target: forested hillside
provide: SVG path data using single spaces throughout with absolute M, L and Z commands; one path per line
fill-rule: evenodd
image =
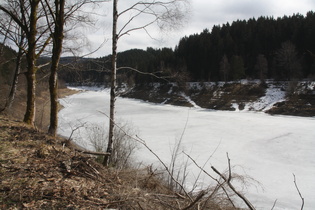
M 153 73 L 157 76 L 166 78 L 170 81 L 228 81 L 246 78 L 257 79 L 265 79 L 288 80 L 304 78 L 314 78 L 315 72 L 315 13 L 311 11 L 304 16 L 300 14 L 295 14 L 292 16 L 285 16 L 281 18 L 266 17 L 252 18 L 248 20 L 239 20 L 221 25 L 213 26 L 211 30 L 206 28 L 200 33 L 183 37 L 179 42 L 175 49 L 168 48 L 154 49 L 148 46 L 147 50 L 132 49 L 118 54 L 118 67 L 132 67 L 146 74 L 142 74 L 129 68 L 122 68 L 118 71 L 119 79 L 123 82 L 147 83 L 157 81 L 157 78 L 147 73 Z M 69 69 L 61 75 L 67 82 L 106 82 L 106 80 L 110 66 L 110 55 L 101 58 L 84 60 L 77 62 L 80 66 L 80 71 Z
M 12 49 L 11 48 L 6 46 L 1 43 L 0 44 L 0 83 L 3 84 L 9 84 L 11 85 L 12 78 L 13 78 L 15 63 L 16 52 Z
M 257 19 L 253 18 L 248 20 L 239 20 L 235 21 L 231 24 L 228 23 L 221 26 L 213 26 L 211 33 L 207 28 L 201 33 L 182 38 L 175 50 L 176 56 L 184 61 L 191 76 L 196 80 L 209 80 L 213 81 L 218 80 L 235 80 L 248 77 L 262 79 L 267 78 L 271 78 L 283 80 L 289 80 L 293 78 L 302 78 L 309 77 L 315 73 L 314 59 L 315 45 L 315 12 L 308 12 L 306 16 L 298 14 L 289 17 L 285 16 L 281 18 L 275 19 L 271 17 L 261 17 Z

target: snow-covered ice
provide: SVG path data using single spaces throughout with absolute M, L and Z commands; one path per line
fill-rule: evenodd
M 116 119 L 131 122 L 139 131 L 139 135 L 147 144 L 154 151 L 167 163 L 170 159 L 171 154 L 170 149 L 185 131 L 182 141 L 181 148 L 202 166 L 209 158 L 209 162 L 205 166 L 205 170 L 214 175 L 210 167 L 214 165 L 220 172 L 228 169 L 226 153 L 228 152 L 233 168 L 233 172 L 254 178 L 259 184 L 254 184 L 241 189 L 241 185 L 236 185 L 258 209 L 271 209 L 277 198 L 276 209 L 300 209 L 301 201 L 293 182 L 293 173 L 295 174 L 299 188 L 305 200 L 304 209 L 308 210 L 315 209 L 315 117 L 271 116 L 261 112 L 238 112 L 216 111 L 199 108 L 191 108 L 147 103 L 132 99 L 118 98 L 116 105 Z M 90 90 L 61 99 L 61 103 L 64 107 L 59 113 L 59 126 L 58 133 L 65 136 L 69 136 L 74 128 L 87 122 L 107 125 L 109 120 L 103 113 L 109 113 L 109 90 L 98 90 L 96 91 Z M 138 151 L 137 158 L 147 164 L 157 163 L 156 158 L 149 152 L 143 148 Z M 192 162 L 189 166 L 189 178 L 187 186 L 192 183 L 199 172 Z M 91 150 L 89 143 L 80 141 L 80 137 L 84 138 L 84 129 L 75 132 L 74 137 L 79 143 Z M 205 175 L 200 183 L 206 186 L 214 182 Z M 188 125 L 184 131 L 186 121 Z

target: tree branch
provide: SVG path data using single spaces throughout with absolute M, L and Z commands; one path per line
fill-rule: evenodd
M 294 183 L 300 197 L 302 201 L 301 210 L 303 210 L 304 206 L 304 198 L 303 198 L 301 193 L 299 189 L 296 181 L 296 177 L 294 173 L 293 175 L 294 179 Z
M 226 181 L 226 182 L 230 188 L 238 197 L 242 199 L 250 210 L 255 210 L 254 206 L 247 200 L 245 196 L 244 196 L 236 190 L 234 186 L 232 185 L 230 181 L 231 181 L 231 171 L 230 160 L 227 152 L 228 163 L 229 167 L 229 177 L 227 178 L 216 169 L 215 167 L 211 166 L 212 170 L 216 173 L 225 181 Z
M 123 69 L 128 69 L 144 75 L 149 75 L 154 77 L 158 79 L 161 79 L 167 82 L 170 82 L 164 77 L 160 77 L 154 74 L 157 73 L 161 73 L 160 71 L 158 72 L 153 73 L 143 72 L 135 68 L 129 67 L 120 67 L 116 69 L 118 70 L 116 71 Z

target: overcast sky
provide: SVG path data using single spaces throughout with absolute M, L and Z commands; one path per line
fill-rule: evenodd
M 304 15 L 309 11 L 315 10 L 315 0 L 190 0 L 190 11 L 187 22 L 185 22 L 183 27 L 177 31 L 161 33 L 154 29 L 150 29 L 150 34 L 154 39 L 150 38 L 145 31 L 141 30 L 141 31 L 134 32 L 129 35 L 122 37 L 118 44 L 118 51 L 123 51 L 134 48 L 145 49 L 149 47 L 157 48 L 168 47 L 174 48 L 182 37 L 201 32 L 207 27 L 210 31 L 214 25 L 221 25 L 228 22 L 231 23 L 236 20 L 247 20 L 253 17 L 257 18 L 261 16 L 273 16 L 274 18 L 281 17 L 285 15 L 290 16 L 297 13 Z M 83 51 L 93 50 L 105 40 L 109 40 L 96 52 L 88 57 L 98 57 L 107 55 L 111 53 L 111 7 L 112 2 L 108 2 L 102 10 L 102 13 L 106 15 L 105 20 L 99 20 L 97 29 L 88 31 L 89 33 L 88 38 L 90 42 L 90 49 L 87 48 Z M 128 6 L 127 4 L 134 0 L 120 0 L 118 7 L 121 8 Z

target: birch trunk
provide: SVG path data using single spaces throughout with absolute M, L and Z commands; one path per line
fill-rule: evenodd
M 116 67 L 117 57 L 117 43 L 118 39 L 117 30 L 117 22 L 118 18 L 117 3 L 118 0 L 113 0 L 113 19 L 112 40 L 112 59 L 111 80 L 110 101 L 110 111 L 109 128 L 108 143 L 106 152 L 111 154 L 113 147 L 114 125 L 115 127 L 115 110 L 116 90 L 116 73 L 117 65 Z M 109 156 L 105 156 L 103 164 L 108 167 L 110 163 L 110 154 Z

